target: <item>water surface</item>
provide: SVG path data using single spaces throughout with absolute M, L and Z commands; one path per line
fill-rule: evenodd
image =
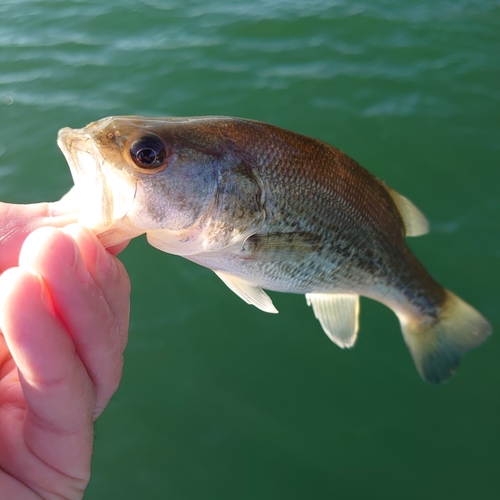
M 345 151 L 386 182 L 413 200 L 430 219 L 431 233 L 410 243 L 434 276 L 484 313 L 498 330 L 500 323 L 500 164 L 500 1 L 309 0 L 121 1 L 3 0 L 0 4 L 0 199 L 22 203 L 59 198 L 71 185 L 70 173 L 54 141 L 59 127 L 78 127 L 107 115 L 128 114 L 179 116 L 218 114 L 259 119 L 325 140 Z M 457 375 L 447 384 L 435 388 L 420 381 L 405 347 L 396 317 L 381 305 L 362 299 L 359 344 L 350 352 L 341 351 L 325 337 L 302 296 L 271 294 L 280 314 L 270 316 L 241 302 L 209 271 L 154 250 L 139 238 L 122 255 L 133 282 L 131 331 L 122 386 L 97 425 L 93 473 L 86 499 L 151 499 L 443 499 L 497 498 L 499 487 L 500 346 L 497 336 L 466 357 Z

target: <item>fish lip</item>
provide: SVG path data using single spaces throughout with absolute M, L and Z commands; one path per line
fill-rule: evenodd
M 132 178 L 126 178 L 110 164 L 100 150 L 99 134 L 102 130 L 102 120 L 81 129 L 63 128 L 59 131 L 57 142 L 68 163 L 75 186 L 74 191 L 75 203 L 79 204 L 79 213 L 78 222 L 91 230 L 100 237 L 108 247 L 130 239 L 144 232 L 143 230 L 134 231 L 130 226 L 128 215 L 132 209 L 137 195 L 137 182 L 131 183 Z M 112 187 L 117 185 L 121 188 L 117 194 Z M 108 184 L 111 178 L 112 185 Z
M 64 155 L 67 161 L 75 183 L 77 183 L 77 177 L 78 177 L 84 174 L 84 168 L 81 159 L 78 154 L 78 151 L 88 154 L 93 158 L 96 164 L 96 167 L 101 167 L 97 160 L 99 156 L 95 148 L 91 137 L 81 129 L 73 129 L 66 127 L 59 131 L 58 136 L 57 143 Z
M 103 158 L 95 144 L 92 135 L 88 133 L 87 129 L 73 129 L 66 127 L 59 131 L 57 143 L 66 158 L 75 186 L 75 195 L 80 205 L 79 223 L 92 229 L 96 229 L 103 225 L 106 226 L 112 221 L 102 220 L 105 213 L 104 203 Z M 95 188 L 96 183 L 99 187 L 99 193 L 92 203 L 88 204 L 88 196 Z

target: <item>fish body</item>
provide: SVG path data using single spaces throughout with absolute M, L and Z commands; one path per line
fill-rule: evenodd
M 385 304 L 396 313 L 401 323 L 404 337 L 421 376 L 434 384 L 449 377 L 466 351 L 482 343 L 491 331 L 490 325 L 477 311 L 437 283 L 409 249 L 404 237 L 425 234 L 428 229 L 427 220 L 410 201 L 393 190 L 339 150 L 323 142 L 261 122 L 228 117 L 150 118 L 126 116 L 106 118 L 81 129 L 61 129 L 58 142 L 70 165 L 81 207 L 80 222 L 94 230 L 106 245 L 116 244 L 144 233 L 152 245 L 166 252 L 179 255 L 213 270 L 241 298 L 267 312 L 277 312 L 264 289 L 305 295 L 326 333 L 341 347 L 351 347 L 357 339 L 359 296 L 369 297 Z

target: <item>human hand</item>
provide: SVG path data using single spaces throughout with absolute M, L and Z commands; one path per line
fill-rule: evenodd
M 78 219 L 78 208 L 75 204 L 77 201 L 70 190 L 60 201 L 52 203 L 40 203 L 24 205 L 16 204 L 0 203 L 0 272 L 18 265 L 19 254 L 23 243 L 27 236 L 37 228 L 46 226 L 59 227 L 64 227 L 72 223 L 76 223 Z M 108 250 L 115 255 L 124 249 L 128 242 L 108 248 Z
M 53 222 L 57 225 L 64 225 L 60 215 L 53 213 L 54 207 L 46 204 L 18 206 L 0 204 L 0 269 L 5 271 L 0 277 L 0 367 L 0 497 L 5 500 L 38 499 L 80 499 L 90 477 L 90 463 L 93 441 L 93 424 L 117 388 L 121 375 L 123 359 L 122 355 L 127 339 L 130 285 L 126 271 L 120 262 L 106 251 L 92 233 L 75 224 L 59 230 L 53 227 L 32 228 Z

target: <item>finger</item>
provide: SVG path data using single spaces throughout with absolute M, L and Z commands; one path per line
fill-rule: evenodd
M 81 204 L 81 194 L 79 190 L 77 190 L 76 186 L 73 186 L 68 193 L 65 194 L 59 201 L 52 204 L 52 212 L 54 216 L 56 213 L 65 214 L 79 211 Z M 107 249 L 111 254 L 116 255 L 125 249 L 130 240 L 127 240 L 112 246 L 107 246 Z M 122 240 L 125 236 L 120 233 L 119 240 Z M 111 241 L 115 241 L 112 237 Z
M 39 459 L 70 476 L 83 478 L 88 470 L 92 448 L 93 412 L 95 405 L 95 389 L 80 359 L 76 354 L 74 345 L 65 328 L 53 311 L 48 290 L 41 277 L 31 270 L 12 268 L 0 276 L 0 325 L 9 349 L 17 366 L 27 406 L 24 421 L 24 442 L 31 453 L 26 453 L 25 472 L 35 467 L 34 462 Z M 22 454 L 22 450 L 12 449 L 12 455 Z M 12 442 L 19 438 L 13 435 Z
M 6 403 L 9 403 L 22 410 L 24 409 L 24 397 L 19 386 L 19 377 L 17 368 L 8 347 L 4 336 L 0 333 L 0 411 L 4 408 Z M 0 441 L 0 450 L 2 449 L 2 445 Z
M 127 241 L 116 245 L 112 246 L 106 248 L 108 252 L 112 254 L 113 255 L 117 255 L 123 251 L 128 245 L 130 242 L 131 241 Z
M 76 221 L 78 214 L 73 207 L 56 202 L 57 203 L 43 203 L 24 205 L 20 205 L 0 203 L 0 219 L 2 222 L 0 229 L 0 271 L 17 266 L 19 253 L 22 246 L 26 238 L 34 229 L 48 225 L 52 226 L 61 227 Z
M 116 258 L 109 253 L 109 249 L 105 249 L 96 236 L 89 230 L 78 224 L 72 224 L 62 229 L 63 232 L 71 236 L 78 246 L 85 262 L 85 266 L 89 271 L 96 284 L 100 287 L 110 308 L 114 315 L 119 326 L 118 333 L 123 352 L 127 342 L 129 314 L 130 281 L 127 273 L 122 263 Z
M 124 330 L 128 329 L 128 294 L 121 297 L 124 304 L 121 308 L 127 312 L 120 315 L 121 323 L 118 322 L 102 290 L 87 269 L 86 264 L 78 246 L 69 235 L 58 229 L 46 227 L 38 229 L 27 238 L 20 255 L 20 266 L 35 269 L 42 277 L 50 293 L 55 312 L 67 330 L 75 346 L 77 354 L 82 361 L 95 385 L 97 392 L 94 416 L 97 418 L 118 386 L 121 376 L 123 361 L 122 357 Z M 112 261 L 112 267 L 106 273 L 111 286 L 121 282 L 117 274 L 122 275 L 122 269 L 117 266 L 113 257 L 109 257 Z M 96 261 L 94 271 L 96 275 L 100 272 Z
M 2 369 L 3 371 L 5 365 L 11 358 L 10 353 L 7 346 L 5 342 L 5 338 L 3 336 L 0 331 L 0 380 L 2 377 Z

